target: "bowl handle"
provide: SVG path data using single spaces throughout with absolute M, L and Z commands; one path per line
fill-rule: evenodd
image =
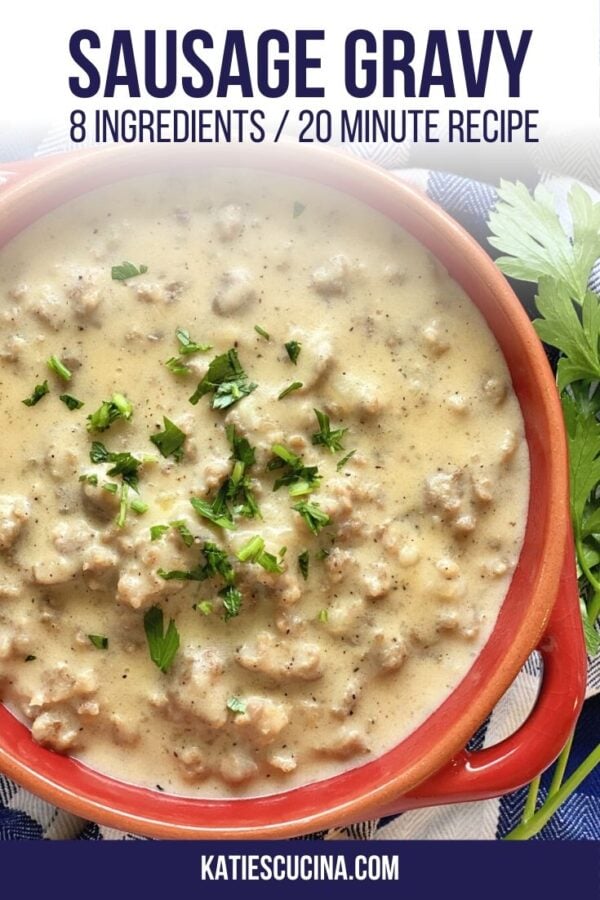
M 572 539 L 569 535 L 556 603 L 538 648 L 543 660 L 543 670 L 540 689 L 534 708 L 525 722 L 514 734 L 494 746 L 476 751 L 462 750 L 439 771 L 383 811 L 377 811 L 380 816 L 419 807 L 489 798 L 512 791 L 529 782 L 554 761 L 572 732 L 584 700 L 586 679 L 586 661 Z

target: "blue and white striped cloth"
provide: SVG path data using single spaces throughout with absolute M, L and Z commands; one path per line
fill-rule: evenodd
M 499 839 L 518 823 L 525 800 L 526 787 L 516 792 L 494 800 L 417 810 L 384 819 L 370 821 L 312 836 L 319 839 L 364 838 L 377 840 L 402 839 Z M 440 171 L 412 168 L 411 147 L 363 146 L 358 152 L 422 188 L 489 249 L 486 243 L 486 219 L 497 197 L 493 185 Z M 78 818 L 47 804 L 0 775 L 0 839 L 75 839 L 79 840 L 132 839 L 136 837 Z M 514 731 L 525 719 L 537 696 L 540 672 L 537 658 L 532 656 L 511 688 L 473 738 L 472 747 L 477 748 L 493 745 Z M 574 793 L 535 839 L 600 839 L 600 767 Z M 538 179 L 543 179 L 559 200 L 563 200 L 573 177 L 583 179 L 595 189 L 600 189 L 600 167 L 591 149 L 577 154 L 567 139 L 562 153 L 560 142 L 546 149 L 544 158 L 537 158 Z M 61 129 L 33 129 L 29 135 L 12 133 L 5 127 L 0 133 L 0 163 L 70 150 L 67 134 Z M 589 665 L 587 700 L 576 732 L 570 765 L 574 767 L 600 742 L 600 656 Z M 520 293 L 525 306 L 531 311 L 532 291 L 525 289 Z M 549 787 L 546 775 L 542 782 L 542 796 Z

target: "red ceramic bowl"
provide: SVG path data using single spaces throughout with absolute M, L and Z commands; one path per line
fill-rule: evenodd
M 0 770 L 41 797 L 78 815 L 130 831 L 163 838 L 252 838 L 285 837 L 419 806 L 495 796 L 525 784 L 553 761 L 572 731 L 584 697 L 585 660 L 574 567 L 574 555 L 569 523 L 567 465 L 564 426 L 554 381 L 542 347 L 511 288 L 483 250 L 457 223 L 421 194 L 373 166 L 327 150 L 313 151 L 293 146 L 183 148 L 170 149 L 113 147 L 6 167 L 0 189 L 0 247 L 39 216 L 85 191 L 129 176 L 158 171 L 197 172 L 214 165 L 238 166 L 291 174 L 326 184 L 356 197 L 396 221 L 423 243 L 442 263 L 483 313 L 505 356 L 524 417 L 531 462 L 531 497 L 522 553 L 492 635 L 465 678 L 439 708 L 411 735 L 381 757 L 343 774 L 279 794 L 252 799 L 199 800 L 153 792 L 98 773 L 75 761 L 42 748 L 33 742 L 27 729 L 0 705 Z M 517 733 L 493 747 L 472 753 L 463 748 L 511 683 L 534 648 L 541 650 L 544 666 L 542 685 L 534 710 Z

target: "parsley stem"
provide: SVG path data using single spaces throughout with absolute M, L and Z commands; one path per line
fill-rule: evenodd
M 541 779 L 541 775 L 539 775 L 530 783 L 522 815 L 522 824 L 525 824 L 532 819 L 535 813 Z
M 600 589 L 596 589 L 592 598 L 589 604 L 587 614 L 590 624 L 593 628 L 600 613 Z
M 523 822 L 505 836 L 504 840 L 527 840 L 537 834 L 547 823 L 563 803 L 578 787 L 600 762 L 600 745 L 599 743 L 571 775 L 561 786 L 552 797 L 548 796 L 542 805 L 527 823 Z
M 574 734 L 572 734 L 560 754 L 556 762 L 548 796 L 551 797 L 555 795 L 560 788 L 562 784 L 572 745 L 574 736 Z
M 575 542 L 577 559 L 581 569 L 592 586 L 596 595 L 600 594 L 600 582 L 592 573 L 586 561 L 581 538 L 577 533 L 575 536 Z M 600 601 L 598 601 L 599 610 L 600 612 Z

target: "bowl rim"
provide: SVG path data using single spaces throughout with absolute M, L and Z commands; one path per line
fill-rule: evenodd
M 289 143 L 278 145 L 150 147 L 113 146 L 56 156 L 0 190 L 0 248 L 17 232 L 63 201 L 65 189 L 77 197 L 93 187 L 154 169 L 162 170 L 173 161 L 193 170 L 225 166 L 259 169 L 316 181 L 349 193 L 395 220 L 426 245 L 430 233 L 432 242 L 442 240 L 458 254 L 461 266 L 469 267 L 477 285 L 493 297 L 523 355 L 523 364 L 536 396 L 548 446 L 547 506 L 554 514 L 547 517 L 537 541 L 540 551 L 537 571 L 523 575 L 532 594 L 518 627 L 510 631 L 510 646 L 505 646 L 500 660 L 493 650 L 498 640 L 498 622 L 470 670 L 450 695 L 408 738 L 384 755 L 339 775 L 278 794 L 255 798 L 230 798 L 220 801 L 178 797 L 137 788 L 89 769 L 76 761 L 39 748 L 52 762 L 48 768 L 30 764 L 25 746 L 29 730 L 17 723 L 16 748 L 8 749 L 0 736 L 0 769 L 22 785 L 55 804 L 77 814 L 128 831 L 164 838 L 246 838 L 285 837 L 363 818 L 417 786 L 459 751 L 502 696 L 541 637 L 553 607 L 560 575 L 568 523 L 568 476 L 564 426 L 554 378 L 542 347 L 519 300 L 490 257 L 460 225 L 422 193 L 371 163 L 329 148 L 310 148 Z M 369 786 L 361 775 L 367 767 L 375 767 L 416 738 L 429 738 L 429 745 L 400 772 L 382 769 Z M 92 796 L 72 787 L 77 781 L 112 783 L 135 804 L 130 808 L 119 807 L 118 790 Z M 194 804 L 199 820 L 174 820 L 165 814 L 165 801 L 172 798 L 182 809 Z M 476 689 L 465 708 L 453 708 L 454 719 L 449 719 L 453 697 L 468 693 L 471 679 Z M 313 798 L 301 815 L 291 812 L 302 792 Z M 221 824 L 205 824 L 210 809 L 225 817 Z M 535 500 L 531 491 L 526 540 Z M 420 236 L 406 225 L 408 221 L 424 231 Z M 447 726 L 440 735 L 435 726 L 444 719 Z M 145 794 L 152 795 L 152 805 L 143 799 Z M 514 382 L 514 366 L 508 365 Z

